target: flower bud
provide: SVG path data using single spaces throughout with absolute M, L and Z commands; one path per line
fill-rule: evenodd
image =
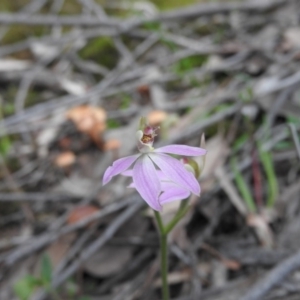
M 138 150 L 143 153 L 145 153 L 153 151 L 155 149 L 152 147 L 156 134 L 157 136 L 156 131 L 159 127 L 152 127 L 147 124 L 147 122 L 146 118 L 142 117 L 140 120 L 139 130 L 136 132 L 137 144 Z
M 206 155 L 201 155 L 203 156 L 200 156 L 192 158 L 182 158 L 182 162 L 184 163 L 186 169 L 194 174 L 197 179 L 199 179 L 201 175 L 205 165 L 205 159 Z M 201 137 L 200 147 L 204 149 L 205 149 L 205 137 L 203 133 Z
M 184 165 L 186 170 L 187 170 L 193 173 L 196 178 L 200 177 L 199 176 L 199 169 L 197 164 L 196 161 L 191 158 L 185 157 L 180 159 L 182 160 L 181 161 Z

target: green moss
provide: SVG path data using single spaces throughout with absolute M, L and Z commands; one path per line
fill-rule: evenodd
M 88 43 L 80 52 L 80 56 L 84 59 L 90 59 L 108 68 L 112 68 L 116 65 L 118 53 L 114 46 L 114 45 L 111 38 L 107 37 L 101 37 L 90 40 Z
M 175 63 L 172 68 L 174 72 L 181 75 L 188 71 L 189 71 L 195 68 L 196 67 L 200 67 L 207 62 L 208 56 L 204 55 L 193 55 L 195 56 L 190 56 L 182 59 Z
M 8 153 L 12 145 L 10 140 L 8 136 L 4 136 L 0 138 L 0 152 L 1 156 L 5 157 Z
M 69 0 L 65 0 L 60 13 L 63 15 L 65 15 L 80 14 L 82 11 L 82 7 L 79 2 L 80 1 Z
M 120 122 L 114 119 L 110 119 L 108 120 L 107 121 L 107 127 L 108 129 L 112 129 L 119 128 L 121 126 Z
M 147 22 L 143 24 L 142 28 L 148 29 L 148 30 L 156 32 L 161 30 L 161 23 L 157 22 Z
M 11 12 L 20 10 L 23 7 L 31 1 L 28 0 L 1 0 L 0 3 L 0 11 L 3 12 Z
M 159 9 L 164 10 L 173 9 L 190 5 L 194 4 L 199 2 L 199 0 L 153 0 L 150 2 L 153 2 Z
M 2 45 L 7 44 L 14 43 L 23 40 L 27 39 L 29 37 L 38 37 L 49 34 L 49 29 L 48 27 L 40 26 L 36 26 L 16 25 L 12 25 L 7 32 L 3 38 L 1 42 Z
M 125 109 L 129 108 L 131 102 L 131 98 L 130 96 L 126 94 L 122 94 L 122 101 L 120 105 L 120 109 Z

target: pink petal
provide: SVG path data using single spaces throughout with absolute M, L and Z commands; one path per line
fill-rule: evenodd
M 179 200 L 183 200 L 189 197 L 190 196 L 190 192 L 188 190 L 173 183 L 169 182 L 170 183 L 162 184 L 162 186 L 163 192 L 159 198 L 160 203 L 163 204 L 170 202 Z
M 194 147 L 183 145 L 168 145 L 154 150 L 154 152 L 159 153 L 167 153 L 180 155 L 187 156 L 200 156 L 205 155 L 207 151 L 204 149 L 198 147 Z
M 169 181 L 169 178 L 160 170 L 156 170 L 157 174 L 158 177 L 160 181 Z
M 169 181 L 169 180 L 164 174 L 161 170 L 156 170 L 157 176 L 158 177 L 160 181 Z M 131 169 L 129 170 L 127 170 L 123 172 L 122 173 L 121 175 L 128 177 L 132 177 L 133 175 L 133 170 Z
M 186 190 L 188 190 L 183 187 L 171 181 L 164 181 L 162 182 L 161 183 L 161 191 L 164 192 L 173 188 L 179 187 L 181 189 Z
M 128 188 L 136 188 L 134 183 L 133 182 L 126 187 Z
M 131 169 L 129 170 L 127 170 L 123 172 L 122 173 L 121 175 L 129 177 L 132 177 L 133 175 L 133 170 Z
M 161 210 L 161 206 L 158 199 L 159 195 L 161 191 L 161 187 L 160 182 L 157 175 L 157 172 L 153 163 L 147 155 L 142 155 L 137 161 L 134 166 L 133 171 L 133 180 L 135 187 L 142 197 L 152 209 L 159 211 Z
M 200 186 L 194 175 L 190 172 L 186 170 L 183 164 L 176 159 L 172 157 L 165 154 L 159 153 L 152 153 L 154 152 L 148 154 L 154 162 L 169 179 L 170 180 L 187 189 L 197 195 L 200 195 Z
M 110 181 L 112 177 L 119 174 L 123 172 L 131 166 L 134 162 L 140 155 L 140 154 L 136 155 L 135 155 L 122 158 L 115 161 L 112 166 L 108 167 L 104 174 L 103 179 L 103 185 L 104 185 Z

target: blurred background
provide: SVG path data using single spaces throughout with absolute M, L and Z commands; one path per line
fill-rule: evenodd
M 201 135 L 205 133 L 207 154 L 200 180 L 202 191 L 200 198 L 192 198 L 190 211 L 173 232 L 169 241 L 170 261 L 168 278 L 172 299 L 231 300 L 277 299 L 300 300 L 300 181 L 300 148 L 299 141 L 300 117 L 300 0 L 199 1 L 195 0 L 112 1 L 96 0 L 1 0 L 0 5 L 0 300 L 16 300 L 78 300 L 159 300 L 161 284 L 159 273 L 159 241 L 152 213 L 135 191 L 127 188 L 129 180 L 119 175 L 103 188 L 102 183 L 103 172 L 115 159 L 136 153 L 135 134 L 141 116 L 146 116 L 152 126 L 161 126 L 154 146 L 181 144 L 199 147 Z M 177 209 L 178 202 L 164 207 L 163 217 L 167 221 Z

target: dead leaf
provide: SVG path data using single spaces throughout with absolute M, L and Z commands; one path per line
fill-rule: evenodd
M 149 97 L 150 91 L 150 89 L 148 85 L 141 85 L 137 87 L 137 90 L 141 96 L 145 96 Z
M 84 133 L 88 135 L 101 150 L 103 147 L 103 140 L 102 135 L 106 128 L 106 111 L 100 107 L 96 107 L 83 105 L 71 109 L 66 113 L 67 118 L 73 122 L 79 131 Z
M 104 150 L 107 151 L 116 150 L 120 148 L 121 144 L 119 140 L 115 139 L 111 139 L 106 142 L 105 142 L 104 146 Z
M 161 124 L 167 117 L 168 116 L 167 113 L 161 110 L 155 110 L 151 112 L 150 112 L 147 117 L 148 121 L 150 126 L 157 126 Z
M 63 168 L 68 167 L 74 164 L 76 160 L 76 157 L 74 153 L 70 151 L 67 151 L 60 154 L 56 157 L 55 162 L 56 166 Z
M 86 271 L 95 276 L 102 277 L 108 277 L 117 273 L 121 271 L 132 258 L 132 252 L 134 248 L 130 245 L 122 245 L 122 247 L 115 245 L 106 245 L 99 251 L 91 257 L 84 263 L 84 267 Z M 120 229 L 116 235 L 116 237 L 120 237 L 124 238 L 129 237 L 142 237 L 147 229 L 148 224 L 145 221 L 144 217 L 140 215 L 137 215 L 133 218 Z
M 90 216 L 99 211 L 99 208 L 96 207 L 91 205 L 88 205 L 84 206 L 78 206 L 73 209 L 70 213 L 68 217 L 67 223 L 70 224 L 74 224 L 79 222 L 86 218 L 90 217 Z
M 118 246 L 107 245 L 104 247 L 89 259 L 88 259 L 84 265 L 85 270 L 91 274 L 98 277 L 108 277 L 118 272 L 125 267 L 126 263 L 130 260 L 131 256 L 132 248 L 133 247 L 125 246 L 120 247 Z
M 54 269 L 61 261 L 65 256 L 71 245 L 75 239 L 76 237 L 76 233 L 68 233 L 70 234 L 65 235 L 61 238 L 60 238 L 50 246 L 47 250 L 47 254 L 48 254 L 52 264 L 52 265 Z
M 274 243 L 274 239 L 273 234 L 269 226 L 269 225 L 263 216 L 256 214 L 249 214 L 247 218 L 247 224 L 255 229 L 255 231 L 261 243 L 264 247 L 269 248 L 273 247 Z
M 241 268 L 241 264 L 238 261 L 230 259 L 224 258 L 223 257 L 222 262 L 227 268 L 228 269 L 233 270 L 235 271 L 240 269 Z
M 72 141 L 71 140 L 69 137 L 65 137 L 59 140 L 59 145 L 61 148 L 66 150 L 71 148 Z
M 36 261 L 33 268 L 33 275 L 38 276 L 36 277 L 40 276 L 41 270 L 42 255 L 46 254 L 47 255 L 48 255 L 51 262 L 52 269 L 54 270 L 64 258 L 71 246 L 75 239 L 76 239 L 77 233 L 73 232 L 68 234 L 67 234 L 62 237 L 58 239 L 54 242 L 42 253 Z
M 201 182 L 202 193 L 209 190 L 213 187 L 215 183 L 215 179 L 212 177 L 219 166 L 223 166 L 224 162 L 227 157 L 229 153 L 229 149 L 227 144 L 225 140 L 220 135 L 211 139 L 206 143 L 206 147 L 207 153 L 205 157 L 205 164 L 201 176 L 203 179 L 202 184 Z M 203 157 L 199 157 L 200 161 Z

